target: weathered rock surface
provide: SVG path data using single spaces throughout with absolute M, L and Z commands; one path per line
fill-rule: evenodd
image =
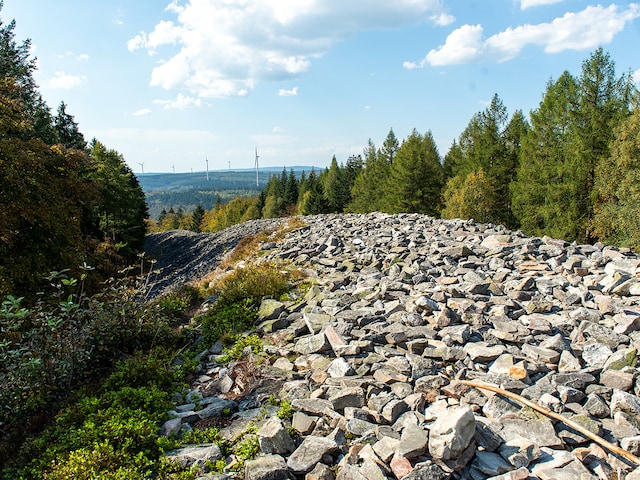
M 286 234 L 284 240 L 264 244 L 260 261 L 285 261 L 308 273 L 314 284 L 303 297 L 278 304 L 266 301 L 258 323 L 268 360 L 255 375 L 262 383 L 239 386 L 241 362 L 223 367 L 216 363 L 218 349 L 204 351 L 199 376 L 183 409 L 174 411 L 180 421 L 166 424 L 164 431 L 173 433 L 203 419 L 203 412 L 231 414 L 232 425 L 220 432 L 236 440 L 251 422 L 257 429 L 263 456 L 246 465 L 244 478 L 324 478 L 485 479 L 640 478 L 635 466 L 563 424 L 538 414 L 514 400 L 461 384 L 459 378 L 489 383 L 518 394 L 576 422 L 596 434 L 637 454 L 640 450 L 640 407 L 637 351 L 640 344 L 640 259 L 629 251 L 600 245 L 579 245 L 549 238 L 533 238 L 498 226 L 458 220 L 438 220 L 418 214 L 374 215 L 327 215 L 301 218 L 308 225 Z M 271 394 L 291 403 L 294 417 L 281 423 L 266 400 Z M 234 382 L 224 394 L 218 387 L 225 375 Z M 218 240 L 211 236 L 192 238 L 192 244 Z M 190 410 L 187 403 L 195 398 L 201 408 Z

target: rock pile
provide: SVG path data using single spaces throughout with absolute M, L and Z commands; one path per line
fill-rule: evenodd
M 420 214 L 305 216 L 306 226 L 288 234 L 281 243 L 264 243 L 262 261 L 286 260 L 307 271 L 315 281 L 302 300 L 287 302 L 264 300 L 258 326 L 270 361 L 253 374 L 267 380 L 244 397 L 248 359 L 224 367 L 216 363 L 219 345 L 202 353 L 201 375 L 187 399 L 199 398 L 200 410 L 188 403 L 177 408 L 176 418 L 165 425 L 166 433 L 181 431 L 195 422 L 236 411 L 222 434 L 234 443 L 240 441 L 252 424 L 261 454 L 246 463 L 240 477 L 249 480 L 285 479 L 489 479 L 640 479 L 633 455 L 640 455 L 640 384 L 638 380 L 637 349 L 640 342 L 640 259 L 629 251 L 600 245 L 578 245 L 547 238 L 531 238 L 498 226 L 458 220 L 437 220 Z M 493 385 L 532 401 L 633 454 L 625 459 L 562 422 L 541 414 L 508 397 L 470 386 L 464 380 Z M 183 466 L 222 456 L 214 444 L 172 454 Z M 266 400 L 273 395 L 290 402 L 294 416 L 280 420 Z M 230 474 L 203 478 L 231 478 Z

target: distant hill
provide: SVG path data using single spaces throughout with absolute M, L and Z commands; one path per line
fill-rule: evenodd
M 225 202 L 237 196 L 257 196 L 267 183 L 271 175 L 280 175 L 283 167 L 264 167 L 259 169 L 257 187 L 255 169 L 225 170 L 210 170 L 207 177 L 207 173 L 203 171 L 190 173 L 154 173 L 136 174 L 146 197 L 151 218 L 157 219 L 163 208 L 168 211 L 171 207 L 177 211 L 180 207 L 186 212 L 192 211 L 197 205 L 201 205 L 205 210 L 211 209 L 215 204 L 218 197 Z M 308 174 L 313 168 L 317 171 L 322 169 L 310 166 L 285 167 L 288 173 L 291 168 L 298 177 L 304 171 Z

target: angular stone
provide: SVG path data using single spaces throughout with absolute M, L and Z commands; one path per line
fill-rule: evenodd
M 201 410 L 196 412 L 199 418 L 202 420 L 208 419 L 214 417 L 221 417 L 229 412 L 233 412 L 237 411 L 238 405 L 235 401 L 231 400 L 226 400 L 221 398 L 215 397 L 208 405 Z
M 303 355 L 306 354 L 316 353 L 328 350 L 330 346 L 323 332 L 316 334 L 301 338 L 296 342 L 294 346 L 294 350 L 298 353 Z
M 476 429 L 476 423 L 475 418 L 471 410 L 467 407 L 462 407 L 448 410 L 446 415 L 438 418 L 430 428 L 428 446 L 429 452 L 434 459 L 446 461 L 455 459 L 461 455 L 469 445 L 474 437 Z
M 281 420 L 277 417 L 271 417 L 257 432 L 258 440 L 261 451 L 268 454 L 287 454 L 293 451 L 295 447 L 293 440 L 284 426 Z
M 318 463 L 311 472 L 307 473 L 304 480 L 334 480 L 335 478 L 333 473 L 328 466 L 321 463 Z M 288 478 L 287 476 L 283 478 Z
M 514 469 L 514 467 L 499 455 L 496 453 L 479 450 L 476 452 L 475 459 L 472 463 L 471 466 L 486 475 L 491 477 L 508 472 Z
M 287 460 L 287 465 L 294 473 L 299 475 L 311 471 L 320 461 L 324 455 L 334 452 L 337 448 L 336 442 L 327 438 L 314 436 L 307 436 L 303 441 Z
M 165 454 L 168 460 L 178 465 L 183 469 L 187 469 L 193 466 L 200 467 L 204 467 L 207 461 L 214 462 L 223 457 L 220 448 L 215 444 L 203 444 L 201 445 L 190 446 L 171 451 Z
M 473 343 L 468 343 L 462 348 L 474 362 L 488 363 L 494 360 L 504 353 L 506 349 L 503 345 L 489 345 L 483 342 L 477 342 Z
M 610 370 L 620 370 L 626 367 L 635 367 L 637 362 L 637 348 L 624 348 L 616 351 L 607 359 L 603 365 L 603 371 Z
M 346 359 L 342 357 L 338 357 L 330 363 L 327 369 L 327 373 L 333 378 L 349 376 L 355 375 L 355 371 L 350 363 Z
M 532 441 L 525 438 L 515 438 L 504 443 L 498 448 L 498 453 L 515 468 L 528 467 L 530 463 L 538 459 L 541 455 L 541 449 Z
M 284 458 L 279 455 L 267 455 L 261 456 L 245 461 L 244 478 L 246 480 L 277 480 L 289 478 L 289 473 L 287 465 L 285 462 Z
M 341 411 L 348 407 L 361 407 L 365 405 L 365 391 L 360 387 L 353 387 L 341 389 L 331 396 L 329 400 L 332 404 L 334 410 Z
M 292 427 L 298 432 L 303 435 L 307 435 L 311 433 L 315 427 L 317 421 L 317 417 L 313 417 L 306 414 L 299 411 L 294 413 L 292 419 Z
M 284 310 L 285 306 L 282 302 L 272 299 L 263 299 L 258 310 L 257 317 L 259 321 L 272 320 L 277 318 Z
M 428 432 L 419 426 L 407 425 L 402 432 L 400 442 L 398 446 L 397 454 L 402 457 L 410 459 L 423 455 L 427 450 L 427 446 L 429 438 Z

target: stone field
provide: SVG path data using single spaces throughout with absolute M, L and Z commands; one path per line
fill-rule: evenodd
M 630 251 L 599 245 L 578 245 L 548 238 L 534 238 L 498 226 L 459 220 L 441 220 L 417 214 L 324 215 L 300 218 L 305 226 L 288 233 L 283 240 L 263 242 L 258 261 L 285 262 L 303 270 L 313 285 L 299 297 L 283 301 L 264 299 L 256 327 L 265 351 L 258 355 L 248 350 L 241 360 L 220 366 L 221 345 L 202 345 L 197 378 L 163 427 L 165 434 L 179 434 L 204 422 L 226 418 L 220 434 L 235 445 L 252 436 L 260 446 L 258 455 L 246 461 L 241 472 L 209 473 L 201 479 L 243 478 L 247 480 L 302 479 L 384 480 L 506 479 L 640 479 L 640 386 L 637 349 L 640 344 L 640 259 Z M 223 455 L 214 443 L 171 452 L 169 456 L 181 466 L 212 464 Z M 291 406 L 292 415 L 278 417 L 275 399 Z M 516 394 L 509 396 L 483 388 L 483 384 Z M 540 407 L 539 411 L 518 401 L 519 396 Z

